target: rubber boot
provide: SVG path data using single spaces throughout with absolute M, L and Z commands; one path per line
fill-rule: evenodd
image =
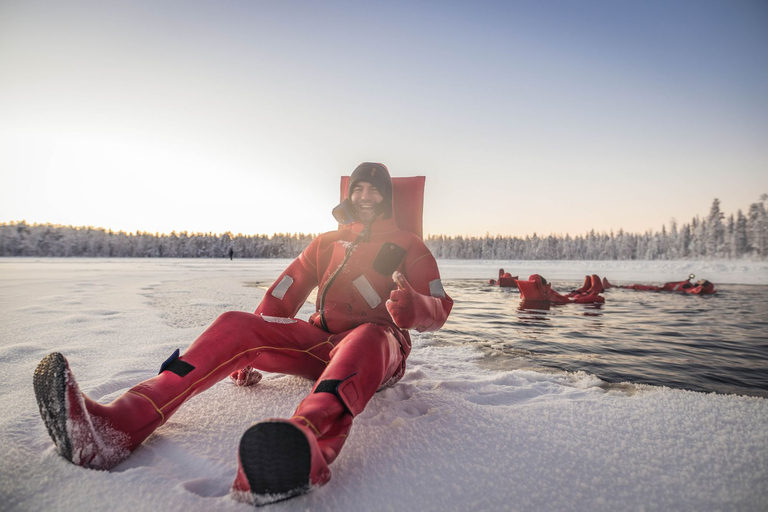
M 279 419 L 274 419 L 255 424 L 246 431 L 241 439 L 238 454 L 238 471 L 230 493 L 235 500 L 259 506 L 284 500 L 309 492 L 315 487 L 322 486 L 330 480 L 331 473 L 321 451 L 314 433 L 307 427 L 295 421 Z
M 596 275 L 591 275 L 591 286 L 586 293 L 590 294 L 594 294 L 596 295 L 602 293 L 604 290 L 601 279 Z
M 146 397 L 130 392 L 126 393 L 109 405 L 99 404 L 81 393 L 64 356 L 59 353 L 51 353 L 39 363 L 34 376 L 34 388 L 41 416 L 59 453 L 74 464 L 93 469 L 110 469 L 121 462 L 147 437 L 162 423 L 163 417 Z
M 308 492 L 327 483 L 331 477 L 329 465 L 336 458 L 352 425 L 352 416 L 337 397 L 329 393 L 313 393 L 303 401 L 289 420 L 273 419 L 255 424 L 246 431 L 241 439 L 238 454 L 238 472 L 231 489 L 231 495 L 236 500 L 259 506 L 291 498 Z
M 583 285 L 579 288 L 568 293 L 568 296 L 572 296 L 578 294 L 587 292 L 588 289 L 593 285 L 591 276 L 587 275 L 585 277 Z
M 179 359 L 178 352 L 165 364 L 172 367 L 179 373 L 169 370 L 163 371 L 157 376 L 133 387 L 108 405 L 98 403 L 81 392 L 65 357 L 58 353 L 49 354 L 39 364 L 34 375 L 34 387 L 41 416 L 60 454 L 74 464 L 93 469 L 108 470 L 125 460 L 150 434 L 167 421 L 186 400 L 217 382 L 227 375 L 230 365 L 224 371 L 208 372 L 206 368 L 195 368 Z M 182 376 L 184 370 L 179 368 L 185 368 L 190 371 Z

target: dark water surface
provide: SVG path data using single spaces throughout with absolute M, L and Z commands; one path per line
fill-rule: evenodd
M 536 369 L 549 368 L 570 371 L 586 371 L 611 384 L 625 382 L 660 385 L 691 390 L 768 397 L 768 286 L 720 285 L 715 295 L 700 296 L 672 293 L 611 289 L 604 292 L 606 303 L 599 305 L 570 304 L 543 309 L 523 309 L 517 289 L 493 287 L 480 280 L 451 280 L 446 282 L 446 289 L 456 302 L 450 318 L 442 331 L 441 340 L 453 344 L 476 344 L 486 353 L 482 364 L 501 369 L 530 368 Z M 562 293 L 582 285 L 576 282 L 561 282 L 553 287 Z

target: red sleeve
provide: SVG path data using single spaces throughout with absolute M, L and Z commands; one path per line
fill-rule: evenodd
M 417 239 L 411 246 L 406 257 L 403 274 L 416 292 L 423 296 L 424 308 L 420 308 L 419 314 L 422 318 L 418 319 L 418 331 L 434 331 L 440 329 L 447 320 L 453 305 L 453 301 L 445 292 L 441 280 L 437 262 L 422 240 Z
M 294 260 L 269 288 L 255 312 L 264 315 L 290 318 L 295 317 L 311 292 L 318 285 L 317 264 L 317 256 L 319 244 L 319 236 Z

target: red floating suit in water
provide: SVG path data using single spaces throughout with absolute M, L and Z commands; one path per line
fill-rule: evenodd
M 712 294 L 716 293 L 715 285 L 707 280 L 703 279 L 695 283 L 693 287 L 684 289 L 683 292 L 690 294 Z
M 527 281 L 515 280 L 520 292 L 521 298 L 525 301 L 547 302 L 556 304 L 579 303 L 601 303 L 605 302 L 604 297 L 600 296 L 598 292 L 592 292 L 577 294 L 572 297 L 562 295 L 552 289 L 550 284 L 541 275 L 535 274 L 530 276 Z M 594 281 L 590 278 L 590 285 Z
M 614 287 L 644 291 L 682 292 L 680 293 L 703 295 L 717 293 L 714 284 L 703 278 L 695 283 L 689 282 L 695 277 L 692 273 L 687 280 L 676 282 L 668 282 L 661 286 L 636 284 L 620 286 L 610 285 Z
M 512 276 L 509 272 L 505 272 L 503 268 L 499 269 L 499 273 L 498 280 L 489 279 L 489 284 L 493 285 L 497 285 L 501 287 L 510 287 L 517 288 L 516 281 L 518 278 L 518 276 Z

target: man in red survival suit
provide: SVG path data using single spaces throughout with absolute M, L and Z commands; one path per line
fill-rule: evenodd
M 333 211 L 343 228 L 320 235 L 279 276 L 253 314 L 235 311 L 224 313 L 180 356 L 178 350 L 162 365 L 159 375 L 135 386 L 108 405 L 99 404 L 81 393 L 65 358 L 57 352 L 44 357 L 35 371 L 34 386 L 41 416 L 61 455 L 76 465 L 107 470 L 120 463 L 187 400 L 230 375 L 241 386 L 259 381 L 258 370 L 297 375 L 316 380 L 314 387 L 289 419 L 270 419 L 253 425 L 244 433 L 239 446 L 237 475 L 231 491 L 235 499 L 260 505 L 296 496 L 328 482 L 332 474 L 328 466 L 338 456 L 353 422 L 377 390 L 401 379 L 411 346 L 408 330 L 429 331 L 441 328 L 454 304 L 443 289 L 436 261 L 418 235 L 397 228 L 392 209 L 392 185 L 388 170 L 383 164 L 363 163 L 351 174 L 347 199 Z M 307 322 L 294 318 L 314 287 L 319 287 L 315 311 Z

